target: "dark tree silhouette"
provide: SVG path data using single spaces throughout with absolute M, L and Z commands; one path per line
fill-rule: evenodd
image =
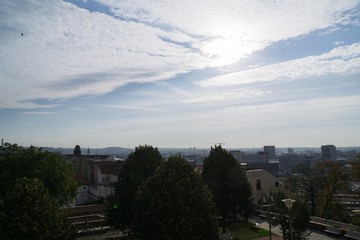
M 216 146 L 211 149 L 209 156 L 204 161 L 202 176 L 204 180 L 207 184 L 214 197 L 220 218 L 221 218 L 221 224 L 224 232 L 227 225 L 233 218 L 239 214 L 243 215 L 245 218 L 249 215 L 253 208 L 251 201 L 252 197 L 252 189 L 243 170 L 235 158 L 228 152 L 220 146 Z
M 161 155 L 157 148 L 145 145 L 143 146 L 136 147 L 135 151 L 129 155 L 123 167 L 119 173 L 118 182 L 116 183 L 114 196 L 110 197 L 110 206 L 106 212 L 109 224 L 112 228 L 119 229 L 126 232 L 131 230 L 133 226 L 134 214 L 134 198 L 139 188 L 148 178 L 152 176 L 157 168 L 162 162 L 163 160 Z
M 186 240 L 190 239 L 199 240 L 209 240 L 218 239 L 216 210 L 214 204 L 212 195 L 200 176 L 194 170 L 194 168 L 178 155 L 170 158 L 160 166 L 153 177 L 149 178 L 145 185 L 141 187 L 136 199 L 136 216 L 134 232 L 136 238 L 146 240 L 155 239 L 164 240 L 168 239 L 181 240 Z
M 50 194 L 48 190 L 39 179 L 27 177 L 17 179 L 14 185 L 10 190 L 4 200 L 0 210 L 3 218 L 2 227 L 2 239 L 6 239 L 10 240 L 15 239 L 43 240 L 50 239 L 59 240 L 74 239 L 75 237 L 73 229 L 70 223 L 67 222 L 66 216 L 60 213 L 58 202 Z
M 77 184 L 74 178 L 74 172 L 71 166 L 64 161 L 60 155 L 44 151 L 38 148 L 32 146 L 28 148 L 23 147 L 13 144 L 6 143 L 0 149 L 0 198 L 6 194 L 16 181 L 18 179 L 23 177 L 34 178 L 38 178 L 48 190 L 51 196 L 55 197 L 59 203 L 66 203 L 72 200 L 75 196 Z

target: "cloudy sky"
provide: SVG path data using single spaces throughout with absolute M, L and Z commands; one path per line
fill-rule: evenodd
M 157 147 L 207 147 L 222 142 L 227 147 L 260 147 L 264 145 L 319 147 L 323 144 L 334 144 L 338 146 L 360 146 L 360 0 L 319 0 L 309 1 L 287 0 L 180 0 L 11 0 L 0 0 L 0 137 L 6 142 L 39 146 L 72 147 L 78 144 L 82 147 L 128 146 L 132 147 L 142 144 L 150 144 Z

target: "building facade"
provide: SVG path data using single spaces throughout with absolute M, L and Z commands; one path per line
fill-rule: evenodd
M 325 160 L 337 160 L 337 156 L 336 147 L 333 145 L 322 145 L 321 148 L 321 158 Z
M 254 204 L 259 205 L 261 205 L 262 201 L 263 198 L 270 193 L 270 191 L 275 189 L 279 187 L 280 185 L 279 179 L 278 179 L 268 172 L 262 169 L 258 169 L 254 170 L 250 170 L 246 171 L 246 175 L 250 184 L 252 188 L 253 196 L 253 200 Z

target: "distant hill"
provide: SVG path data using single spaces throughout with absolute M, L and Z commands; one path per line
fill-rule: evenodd
M 82 155 L 88 155 L 86 154 L 93 155 L 116 155 L 120 157 L 125 157 L 129 155 L 134 150 L 129 148 L 115 147 L 107 147 L 105 148 L 81 148 Z M 65 155 L 68 154 L 73 154 L 74 148 L 61 148 L 47 147 L 43 147 L 43 151 L 44 150 L 51 152 L 58 152 Z

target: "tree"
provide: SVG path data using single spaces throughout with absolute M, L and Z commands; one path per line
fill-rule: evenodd
M 162 162 L 162 157 L 157 148 L 145 145 L 143 146 L 136 147 L 134 152 L 129 155 L 123 167 L 119 172 L 118 181 L 115 186 L 115 195 L 109 198 L 111 204 L 110 205 L 106 212 L 109 224 L 113 228 L 119 229 L 123 231 L 130 231 L 133 225 L 134 215 L 134 198 L 139 188 L 148 178 L 152 176 L 157 168 Z
M 359 153 L 353 161 L 351 161 L 351 171 L 352 193 L 357 194 L 359 198 L 360 196 L 360 155 Z M 359 215 L 358 211 L 354 211 L 353 213 L 357 212 L 357 214 L 352 214 L 351 219 L 351 223 L 356 225 L 360 226 L 360 213 Z
M 150 178 L 140 189 L 136 198 L 136 212 L 134 233 L 137 238 L 147 240 L 154 239 L 165 240 L 169 239 L 180 240 L 194 239 L 195 240 L 205 240 L 218 239 L 216 211 L 212 195 L 200 175 L 197 174 L 192 166 L 179 156 L 172 156 L 158 168 L 154 176 Z
M 311 215 L 316 215 L 316 209 L 318 197 L 319 187 L 318 181 L 321 181 L 316 175 L 313 168 L 306 164 L 300 164 L 295 167 L 294 172 L 295 174 L 286 179 L 285 188 L 290 192 L 294 193 L 298 192 L 302 193 L 302 197 L 306 199 L 311 203 Z
M 55 197 L 60 203 L 64 203 L 68 202 L 74 198 L 77 185 L 74 179 L 74 172 L 70 165 L 65 162 L 60 155 L 48 152 L 45 152 L 40 149 L 33 146 L 26 148 L 13 144 L 5 143 L 0 149 L 0 198 L 6 195 L 7 191 L 12 187 L 16 180 L 23 177 L 34 178 L 38 178 L 48 190 L 51 196 Z
M 315 167 L 315 172 L 319 179 L 318 184 L 320 188 L 319 195 L 319 203 L 318 207 L 319 211 L 319 216 L 323 218 L 327 218 L 341 221 L 345 221 L 343 214 L 345 211 L 345 206 L 341 205 L 335 197 L 335 194 L 342 193 L 347 193 L 349 190 L 349 177 L 347 173 L 343 168 L 339 161 L 324 160 L 316 162 Z
M 311 203 L 311 214 L 320 217 L 341 221 L 347 221 L 348 217 L 345 210 L 345 206 L 340 204 L 335 197 L 336 194 L 341 193 L 348 193 L 350 184 L 349 181 L 350 179 L 347 172 L 345 172 L 340 161 L 318 160 L 313 167 L 306 167 L 305 165 L 301 165 L 296 168 L 296 174 L 288 178 L 285 184 L 287 191 L 294 193 L 300 193 L 302 197 Z
M 296 200 L 293 204 L 292 208 L 289 210 L 282 201 L 282 199 L 289 198 L 282 189 L 277 190 L 277 191 L 270 194 L 273 204 L 270 210 L 273 213 L 271 217 L 272 221 L 271 222 L 272 226 L 276 226 L 279 225 L 283 235 L 283 239 L 291 239 L 290 228 L 290 223 L 289 218 L 291 218 L 292 224 L 292 230 L 294 240 L 304 240 L 308 239 L 309 235 L 307 228 L 309 226 L 310 218 L 310 214 L 308 210 L 307 203 L 305 200 L 300 197 L 295 195 L 291 195 L 291 199 L 292 198 Z
M 59 240 L 66 239 L 75 239 L 74 232 L 71 226 L 67 221 L 66 216 L 60 214 L 57 200 L 51 196 L 48 190 L 38 178 L 27 178 L 25 177 L 17 179 L 14 185 L 4 199 L 1 209 L 1 215 L 3 216 L 2 229 L 2 239 L 35 239 L 33 240 L 49 239 Z
M 202 176 L 204 180 L 207 184 L 214 197 L 219 216 L 221 217 L 221 223 L 224 233 L 227 223 L 231 220 L 233 216 L 240 214 L 246 217 L 252 210 L 251 197 L 252 199 L 252 192 L 251 187 L 244 172 L 238 162 L 233 156 L 220 146 L 216 146 L 211 149 L 209 156 L 204 161 Z
M 353 161 L 351 161 L 351 181 L 354 183 L 360 184 L 360 155 L 359 153 Z M 353 191 L 358 192 L 356 193 L 360 194 L 360 187 L 358 186 L 353 186 Z

